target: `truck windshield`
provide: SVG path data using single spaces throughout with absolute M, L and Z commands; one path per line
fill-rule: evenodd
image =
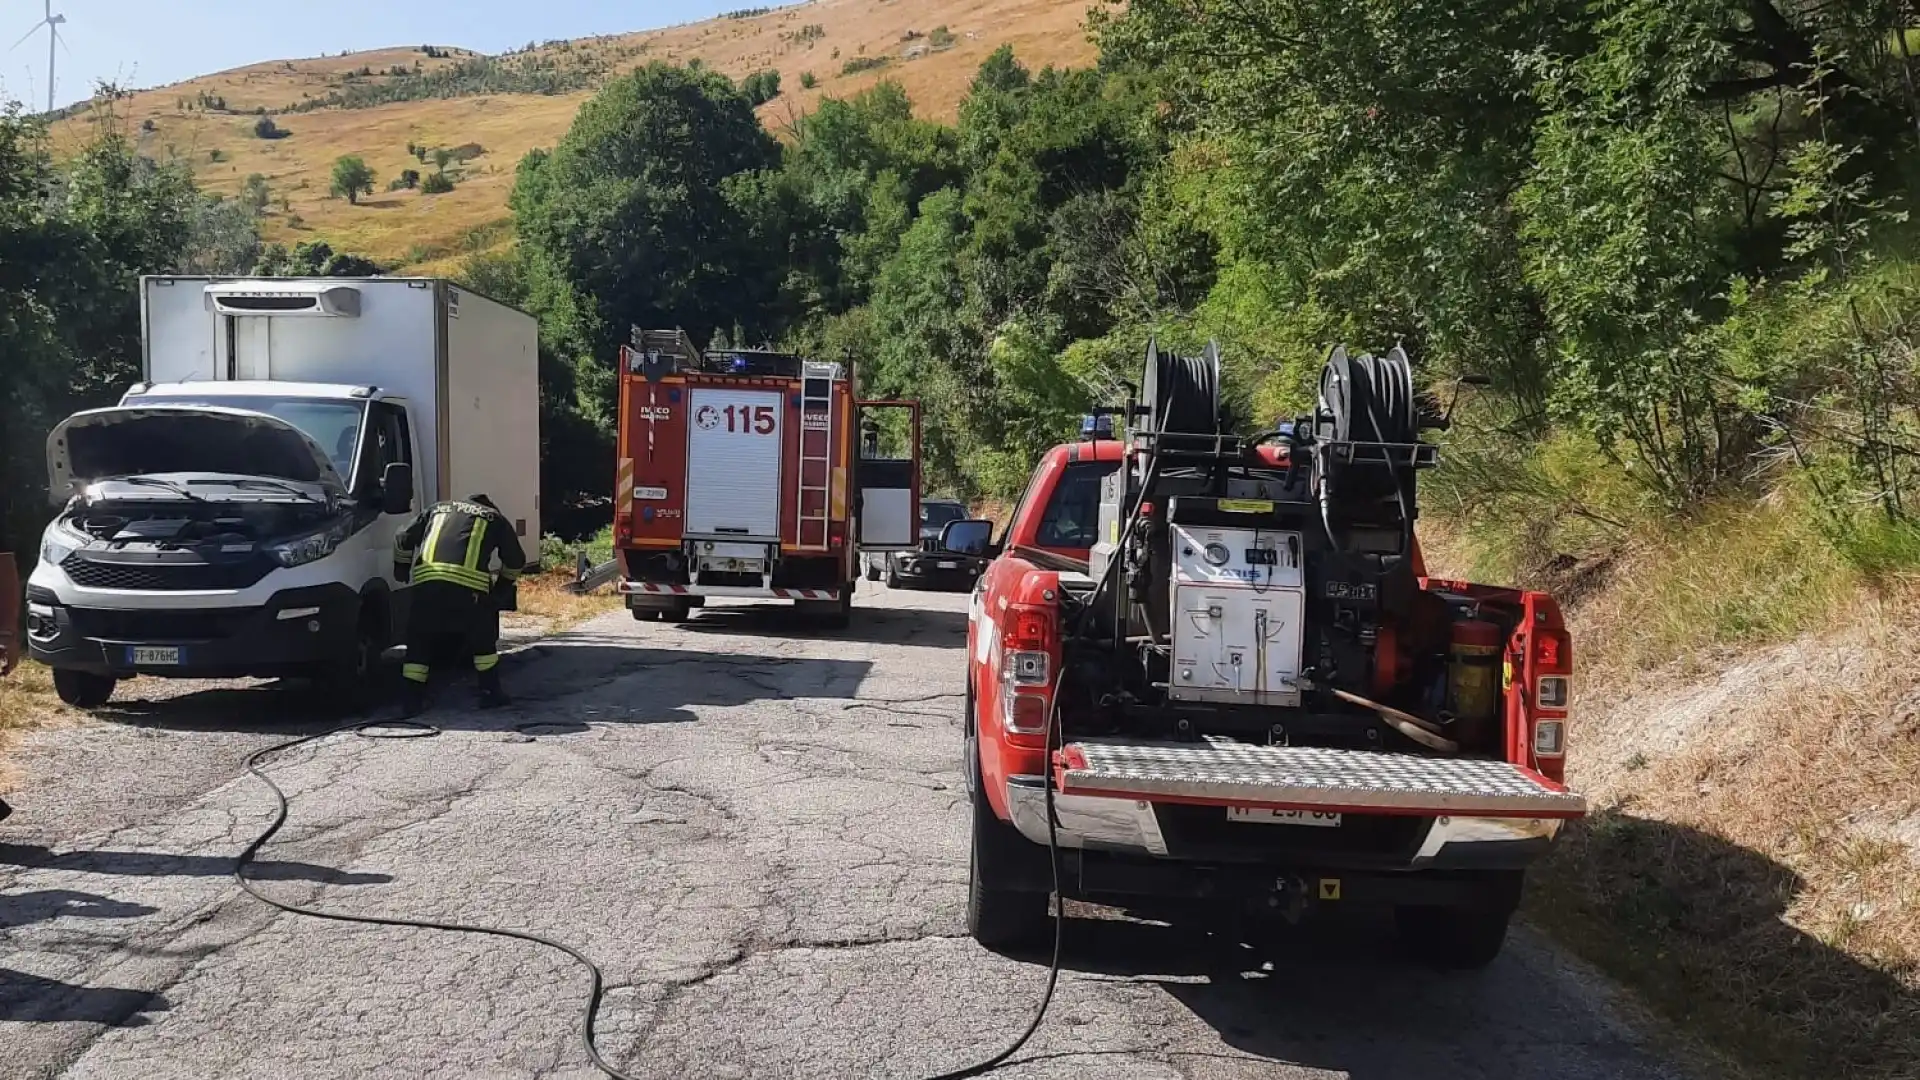
M 289 423 L 311 438 L 326 452 L 339 476 L 350 479 L 366 405 L 362 402 L 333 399 L 212 395 L 201 398 L 178 396 L 156 397 L 142 403 L 160 406 L 199 406 L 232 408 L 267 414 Z

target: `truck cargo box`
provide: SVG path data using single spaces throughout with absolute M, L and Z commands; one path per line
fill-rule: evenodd
M 536 542 L 540 535 L 537 324 L 532 316 L 440 278 L 229 278 L 149 276 L 142 280 L 144 376 L 148 382 L 260 381 L 373 386 L 408 399 L 415 446 L 433 449 L 413 464 L 427 495 L 441 500 L 488 492 L 524 537 Z

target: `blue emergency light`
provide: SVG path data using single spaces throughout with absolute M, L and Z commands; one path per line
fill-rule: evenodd
M 1081 434 L 1083 438 L 1111 438 L 1113 434 L 1111 415 L 1084 415 L 1081 426 Z

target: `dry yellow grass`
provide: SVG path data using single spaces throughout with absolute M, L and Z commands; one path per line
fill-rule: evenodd
M 28 731 L 74 721 L 80 715 L 60 703 L 54 692 L 50 670 L 28 660 L 19 665 L 13 673 L 0 681 L 0 792 L 7 790 L 13 779 L 6 759 L 13 742 Z
M 522 580 L 518 593 L 519 612 L 507 617 L 544 633 L 558 632 L 594 616 L 622 609 L 622 599 L 608 588 L 586 595 L 575 595 L 564 591 L 563 586 L 572 579 L 571 571 L 555 571 L 528 577 Z
M 1596 809 L 1533 877 L 1528 916 L 1761 1076 L 1894 1078 L 1920 1075 L 1920 662 L 1920 588 L 1908 581 L 1871 585 L 1820 544 L 1802 507 L 1770 503 L 1718 511 L 1665 537 L 1643 537 L 1613 560 L 1600 583 L 1571 609 L 1579 667 L 1569 777 Z M 1458 539 L 1435 527 L 1426 542 L 1440 566 L 1461 565 Z
M 448 59 L 430 59 L 406 46 L 320 59 L 266 62 L 136 94 L 115 103 L 114 122 L 127 126 L 150 156 L 185 158 L 208 189 L 236 195 L 253 172 L 266 177 L 273 199 L 262 229 L 268 239 L 290 243 L 314 238 L 416 272 L 446 272 L 468 251 L 499 243 L 488 228 L 505 219 L 515 166 L 526 151 L 556 143 L 588 95 L 508 94 L 395 103 L 367 109 L 325 109 L 274 117 L 291 135 L 274 141 L 255 138 L 253 108 L 283 108 L 339 89 L 348 73 L 370 67 L 374 83 L 392 66 L 436 68 L 470 55 L 454 49 Z M 658 59 L 679 63 L 696 60 L 736 78 L 767 68 L 780 71 L 783 93 L 760 111 L 770 129 L 781 132 L 825 95 L 848 96 L 889 77 L 902 83 L 922 115 L 950 121 L 979 64 L 1001 44 L 1010 44 L 1029 67 L 1083 65 L 1095 55 L 1081 28 L 1092 0 L 818 0 L 749 19 L 723 19 L 572 43 L 571 50 L 621 58 L 618 69 Z M 409 142 L 436 147 L 478 143 L 486 153 L 451 172 L 459 177 L 455 192 L 436 196 L 384 191 L 387 180 L 419 164 L 405 152 Z M 345 154 L 361 155 L 376 172 L 381 191 L 355 206 L 329 195 L 331 163 Z M 93 117 L 83 114 L 55 125 L 55 146 L 71 148 L 84 138 Z M 907 56 L 927 44 L 924 37 L 904 40 L 910 30 L 924 35 L 943 24 L 956 37 L 951 48 Z M 883 69 L 842 77 L 842 65 L 859 56 L 890 58 Z M 224 98 L 229 112 L 181 111 L 203 93 Z M 815 24 L 822 36 L 800 43 L 795 31 Z M 811 91 L 800 86 L 805 71 L 819 80 Z

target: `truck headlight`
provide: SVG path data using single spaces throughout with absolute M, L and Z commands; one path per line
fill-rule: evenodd
M 76 550 L 82 541 L 68 533 L 57 524 L 50 526 L 44 531 L 39 556 L 41 563 L 49 565 L 59 565 Z
M 318 560 L 332 553 L 350 534 L 349 524 L 343 522 L 330 526 L 324 530 L 271 545 L 268 550 L 275 560 L 283 567 L 291 568 Z

